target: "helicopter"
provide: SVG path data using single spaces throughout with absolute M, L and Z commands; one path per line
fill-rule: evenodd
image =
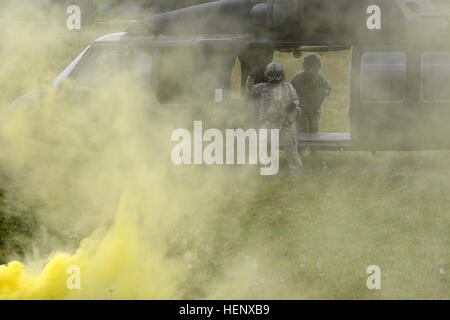
M 236 60 L 240 61 L 241 85 L 242 89 L 251 70 L 261 69 L 274 60 L 274 51 L 291 52 L 298 58 L 303 51 L 325 52 L 349 49 L 351 57 L 349 76 L 349 106 L 350 132 L 296 133 L 299 146 L 320 150 L 353 150 L 368 151 L 449 149 L 450 97 L 450 3 L 443 0 L 219 0 L 164 13 L 134 22 L 126 32 L 104 36 L 85 49 L 58 77 L 53 84 L 54 88 L 63 88 L 66 80 L 71 78 L 71 91 L 90 89 L 95 85 L 82 80 L 89 72 L 95 72 L 96 59 L 104 55 L 114 63 L 125 58 L 147 86 L 156 92 L 161 106 L 181 108 L 194 104 L 200 93 L 203 101 L 226 108 L 232 104 L 242 103 L 231 97 L 231 79 Z M 181 81 L 179 74 L 193 73 L 192 81 Z M 177 60 L 177 69 L 173 70 L 173 59 Z M 176 91 L 177 95 L 167 94 Z

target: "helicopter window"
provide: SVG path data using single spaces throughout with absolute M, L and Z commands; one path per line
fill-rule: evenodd
M 99 88 L 105 84 L 110 82 L 111 78 L 118 74 L 119 66 L 119 54 L 117 50 L 111 50 L 95 50 L 80 67 L 77 71 L 70 87 L 74 90 L 94 90 Z
M 361 101 L 370 103 L 372 102 L 385 103 L 402 102 L 405 97 L 406 71 L 406 55 L 402 52 L 367 52 L 362 55 L 361 70 Z
M 450 52 L 427 52 L 422 55 L 421 90 L 421 97 L 424 102 L 446 102 L 450 101 Z
M 136 73 L 137 77 L 144 80 L 144 81 L 148 81 L 151 79 L 152 67 L 152 55 L 148 53 L 144 52 L 146 53 L 140 53 L 137 58 L 136 65 Z
M 197 73 L 194 65 L 195 57 L 194 53 L 191 49 L 180 50 L 176 48 L 164 48 L 160 50 L 160 57 L 158 65 L 158 77 L 157 96 L 160 103 L 165 104 L 169 104 L 190 103 L 192 98 L 192 93 L 195 86 L 195 81 Z

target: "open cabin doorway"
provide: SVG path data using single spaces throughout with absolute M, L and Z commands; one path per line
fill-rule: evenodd
M 338 132 L 347 133 L 350 131 L 349 108 L 349 83 L 350 61 L 350 50 L 345 50 L 341 51 L 336 51 L 320 53 L 322 67 L 321 71 L 330 82 L 332 89 L 331 95 L 326 98 L 322 106 L 322 110 L 319 128 L 319 132 Z M 282 52 L 276 51 L 274 57 L 274 61 L 282 64 L 286 72 L 286 81 L 291 81 L 295 74 L 303 69 L 302 64 L 304 56 L 312 52 L 303 51 L 301 57 L 296 59 L 291 52 Z M 241 87 L 241 66 L 238 58 L 232 72 L 232 82 L 231 99 L 239 99 L 244 96 Z

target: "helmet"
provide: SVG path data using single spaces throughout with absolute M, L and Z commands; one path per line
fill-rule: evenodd
M 317 72 L 320 70 L 321 66 L 320 58 L 317 54 L 313 53 L 306 55 L 303 62 L 303 68 L 305 69 L 309 69 Z
M 268 83 L 279 83 L 285 80 L 285 72 L 283 67 L 280 63 L 272 62 L 266 67 L 265 74 L 265 78 Z

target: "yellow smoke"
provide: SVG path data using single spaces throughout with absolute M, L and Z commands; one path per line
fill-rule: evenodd
M 18 207 L 30 208 L 38 218 L 40 227 L 33 242 L 33 247 L 18 259 L 7 257 L 11 262 L 0 267 L 0 299 L 165 299 L 181 295 L 176 290 L 188 270 L 182 252 L 168 256 L 168 243 L 173 234 L 180 234 L 180 224 L 189 215 L 197 230 L 201 230 L 203 217 L 214 204 L 203 210 L 203 206 L 194 195 L 210 188 L 216 177 L 201 180 L 188 175 L 179 175 L 174 183 L 166 173 L 170 165 L 170 133 L 173 128 L 162 123 L 161 118 L 151 120 L 146 109 L 127 93 L 134 89 L 132 82 L 111 83 L 109 90 L 99 91 L 95 98 L 73 107 L 69 104 L 74 101 L 60 100 L 51 95 L 43 100 L 33 100 L 7 112 L 9 102 L 24 93 L 51 81 L 87 44 L 82 44 L 62 59 L 46 56 L 57 43 L 65 48 L 64 37 L 77 38 L 76 34 L 47 25 L 37 30 L 21 26 L 0 26 L 0 76 L 2 113 L 0 128 L 2 151 L 0 155 L 1 171 L 12 178 L 6 183 L 1 180 L 1 188 Z M 68 286 L 74 274 L 69 272 L 72 265 L 80 268 L 81 290 Z M 97 31 L 87 37 L 91 41 L 103 34 L 121 30 Z M 195 192 L 186 187 L 186 181 L 200 184 Z M 20 12 L 12 3 L 6 10 Z M 80 243 L 73 243 L 73 237 L 82 239 Z M 44 15 L 39 9 L 32 9 Z
M 18 262 L 12 262 L 5 266 L 0 266 L 0 299 L 124 299 L 128 298 L 143 299 L 168 299 L 173 295 L 175 288 L 175 277 L 170 275 L 174 270 L 156 250 L 152 250 L 151 245 L 145 248 L 139 240 L 139 233 L 138 216 L 142 200 L 131 194 L 126 194 L 121 199 L 114 227 L 108 232 L 101 230 L 97 231 L 93 236 L 82 241 L 80 247 L 74 255 L 60 252 L 51 256 L 47 264 L 42 271 L 36 274 Z M 81 285 L 79 290 L 70 286 L 71 276 L 69 266 L 79 266 Z
M 0 182 L 0 186 L 9 201 L 25 211 L 18 213 L 24 215 L 31 211 L 37 218 L 39 227 L 34 236 L 32 246 L 21 255 L 5 257 L 11 262 L 0 267 L 0 299 L 156 299 L 204 297 L 217 289 L 209 288 L 211 279 L 206 277 L 192 285 L 193 274 L 207 274 L 209 260 L 217 245 L 214 230 L 226 204 L 226 194 L 234 191 L 237 183 L 248 185 L 248 168 L 176 168 L 170 160 L 171 132 L 177 128 L 192 128 L 194 118 L 190 111 L 174 110 L 152 110 L 152 98 L 142 105 L 140 94 L 128 94 L 137 91 L 132 80 L 127 81 L 127 75 L 120 75 L 120 84 L 112 82 L 107 91 L 100 91 L 89 101 L 61 99 L 57 92 L 44 98 L 31 99 L 11 110 L 7 110 L 8 103 L 29 90 L 40 88 L 42 83 L 49 84 L 63 68 L 83 50 L 87 42 L 57 54 L 53 51 L 78 43 L 77 34 L 48 25 L 39 30 L 10 25 L 0 36 L 0 79 L 2 112 L 0 116 L 0 169 L 10 180 Z M 118 30 L 99 31 L 85 30 L 81 32 L 89 42 L 104 34 L 122 31 Z M 71 266 L 80 267 L 81 290 L 71 287 L 73 276 Z M 247 195 L 240 191 L 239 198 L 250 197 L 255 191 L 249 186 Z M 214 277 L 213 286 L 221 286 L 221 276 Z M 177 57 L 173 56 L 173 73 L 177 72 Z M 216 294 L 224 297 L 231 288 L 222 290 Z M 201 287 L 198 293 L 191 287 Z M 66 44 L 65 36 L 71 38 Z

